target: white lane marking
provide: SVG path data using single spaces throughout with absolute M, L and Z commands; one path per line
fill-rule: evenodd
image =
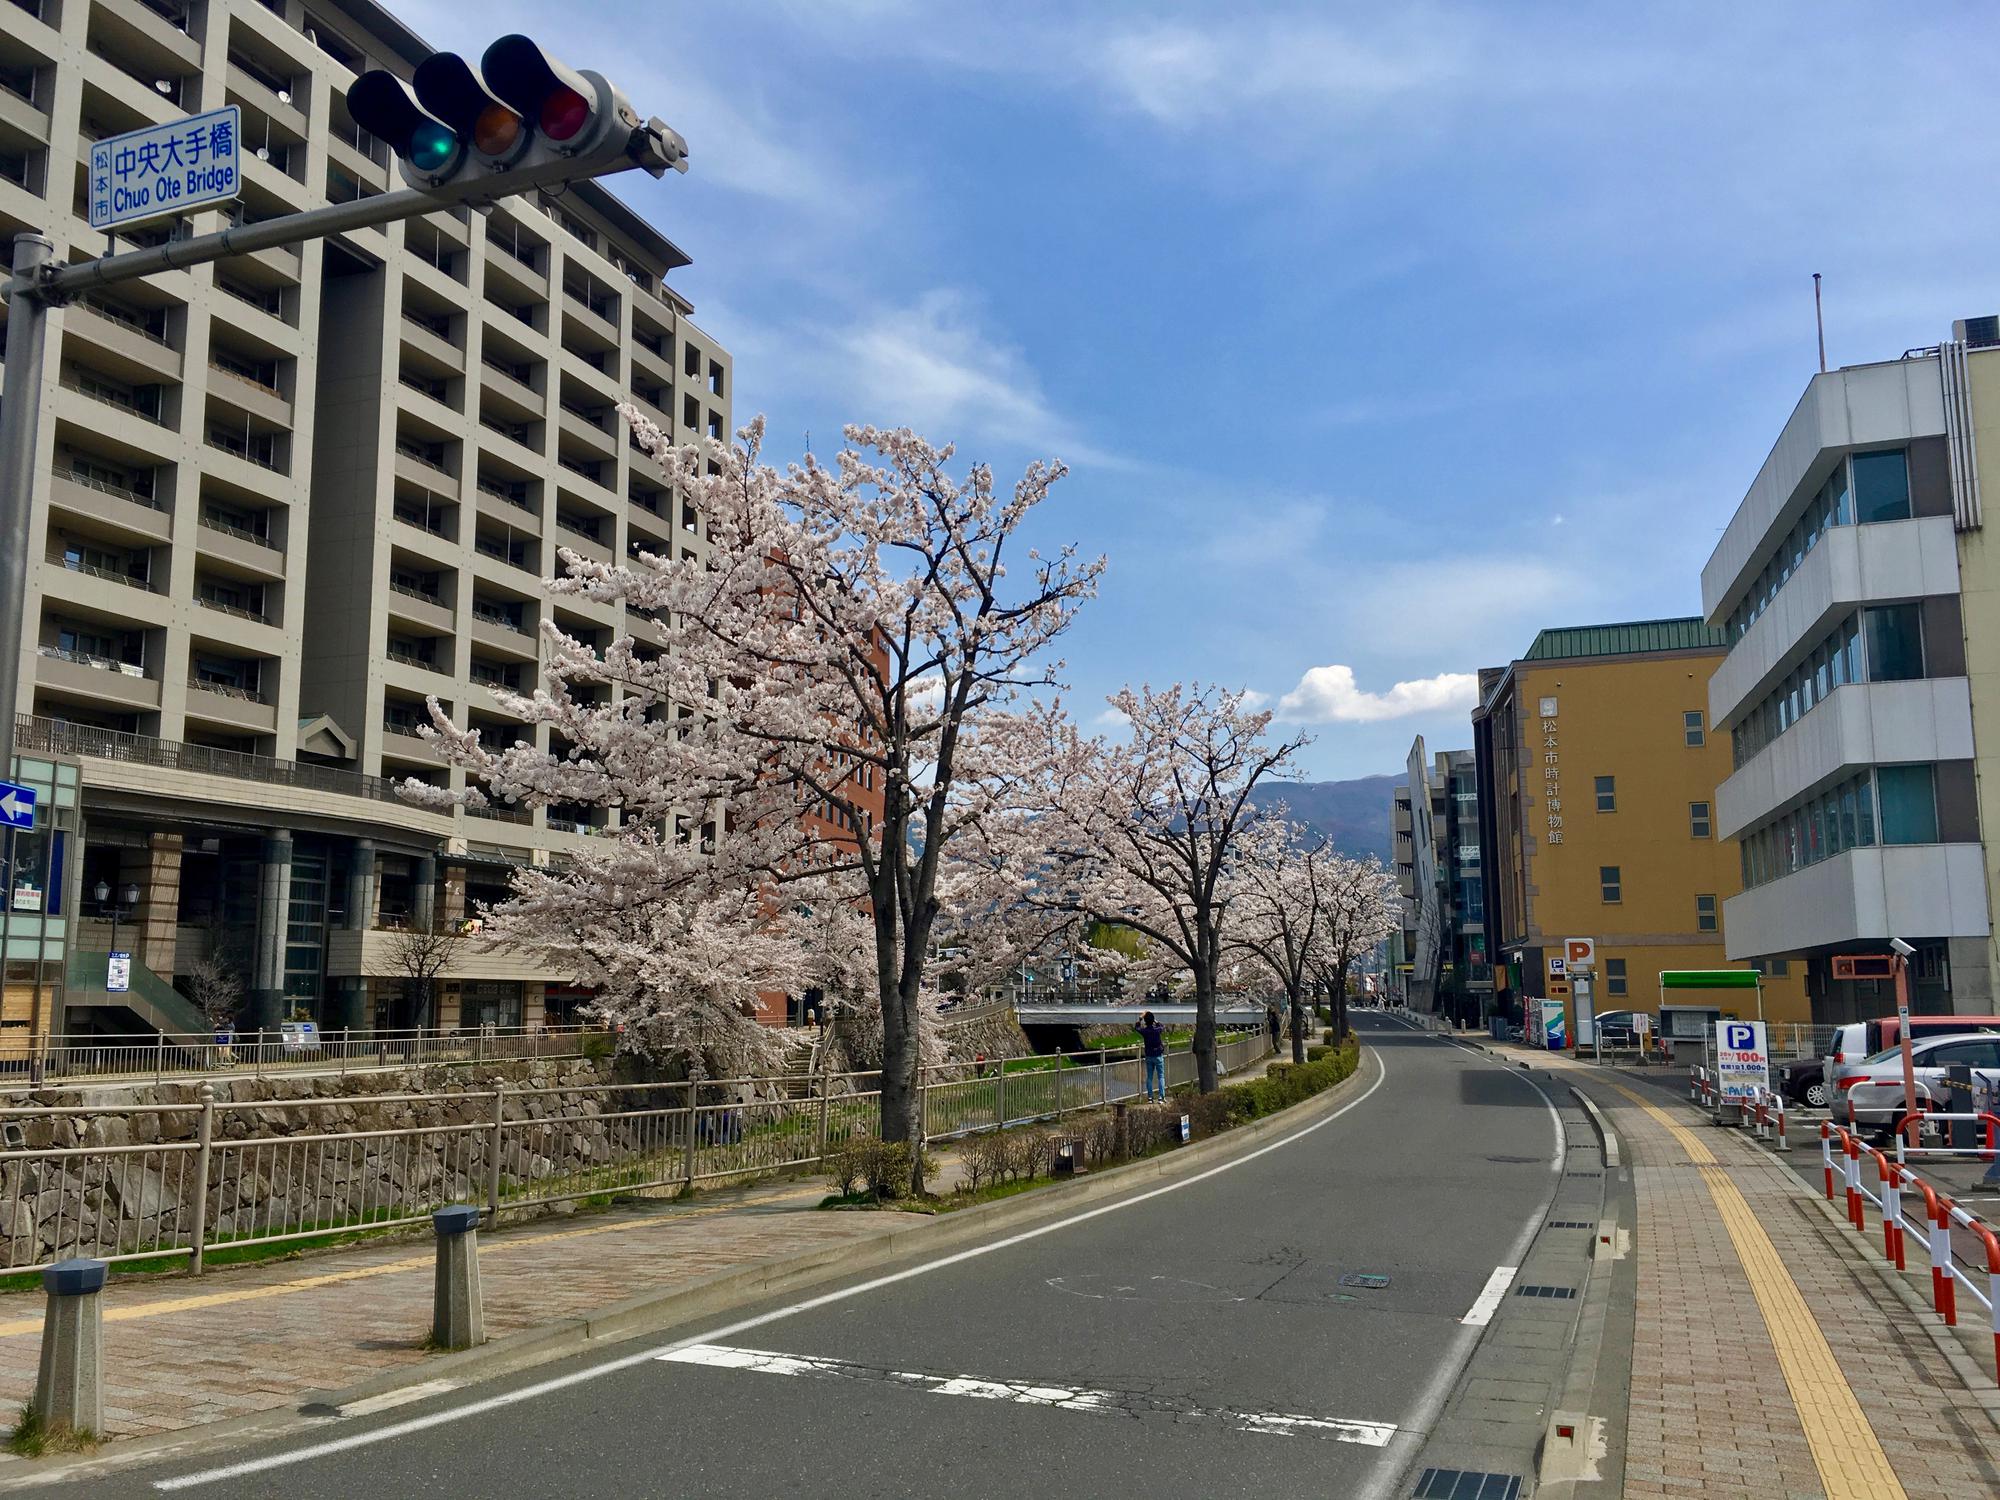
M 443 1394 L 457 1388 L 459 1382 L 447 1379 L 437 1379 L 351 1402 L 339 1407 L 336 1414 L 342 1418 L 366 1415 Z
M 994 1253 L 1198 1184 L 1300 1140 L 1334 1122 L 1369 1099 L 1386 1082 L 1387 1070 L 1380 1054 L 1370 1052 L 1378 1070 L 1376 1079 L 1353 1100 L 1293 1133 L 1200 1173 L 1009 1236 L 827 1293 L 658 1348 L 641 1351 L 449 1409 L 406 1419 L 370 1430 L 232 1464 L 152 1482 L 156 1490 L 171 1492 L 265 1472 L 395 1439 L 541 1397 L 655 1360 L 663 1353 L 695 1344 L 719 1342 L 759 1327 Z
M 1518 1267 L 1502 1265 L 1496 1268 L 1489 1277 L 1483 1289 L 1460 1322 L 1470 1326 L 1483 1326 L 1489 1322 L 1518 1271 Z
M 706 1343 L 677 1348 L 656 1356 L 666 1362 L 795 1377 L 873 1381 L 932 1394 L 961 1396 L 1104 1415 L 1137 1416 L 1155 1412 L 1174 1416 L 1208 1418 L 1242 1431 L 1286 1435 L 1308 1434 L 1371 1447 L 1385 1447 L 1396 1432 L 1393 1424 L 1358 1420 L 1213 1408 L 1148 1394 L 882 1369 L 834 1358 L 796 1355 Z

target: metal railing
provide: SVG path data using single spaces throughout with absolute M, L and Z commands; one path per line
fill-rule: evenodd
M 285 1101 L 220 1101 L 205 1087 L 199 1103 L 0 1108 L 0 1270 L 28 1270 L 81 1254 L 116 1262 L 183 1260 L 198 1272 L 208 1251 L 423 1223 L 434 1209 L 456 1203 L 483 1203 L 491 1215 L 610 1195 L 676 1191 L 695 1184 L 813 1166 L 850 1140 L 874 1136 L 879 1118 L 879 1073 L 815 1074 L 804 1097 L 789 1097 L 795 1077 L 626 1085 L 574 1085 Z M 1088 1110 L 1141 1095 L 1140 1062 L 1132 1048 L 1036 1059 L 1034 1067 L 954 1064 L 924 1070 L 917 1117 L 926 1143 Z M 1260 1031 L 1219 1042 L 1218 1068 L 1232 1072 L 1269 1054 Z M 327 1125 L 350 1109 L 418 1119 L 406 1125 L 336 1131 Z M 1166 1060 L 1170 1088 L 1193 1083 L 1195 1059 L 1180 1049 Z M 357 1046 L 382 1046 L 379 1036 L 358 1038 Z
M 137 490 L 70 469 L 57 468 L 51 471 L 54 477 L 166 514 L 168 508 L 151 494 L 143 494 Z
M 46 555 L 46 562 L 73 572 L 80 573 L 148 592 L 159 592 L 149 579 L 115 569 L 103 567 L 72 558 L 59 551 L 52 551 Z
M 17 723 L 16 748 L 20 752 L 64 755 L 125 762 L 368 798 L 376 801 L 409 806 L 398 794 L 399 781 L 244 752 L 203 746 L 50 719 L 22 716 Z M 45 655 L 60 648 L 43 647 Z
M 320 1032 L 308 1043 L 284 1040 L 276 1030 L 263 1033 L 218 1031 L 213 1039 L 178 1038 L 154 1032 L 123 1034 L 55 1034 L 32 1051 L 24 1038 L 0 1040 L 0 1091 L 58 1086 L 72 1080 L 154 1082 L 183 1078 L 264 1076 L 303 1072 L 345 1074 L 357 1071 L 440 1064 L 572 1058 L 584 1055 L 586 1043 L 609 1048 L 612 1034 L 600 1026 L 571 1025 L 539 1028 L 501 1027 L 333 1030 Z

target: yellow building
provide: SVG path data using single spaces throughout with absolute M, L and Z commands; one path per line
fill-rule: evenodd
M 1716 834 L 1715 789 L 1732 771 L 1727 737 L 1708 733 L 1708 680 L 1724 653 L 1723 632 L 1690 617 L 1540 631 L 1524 658 L 1480 673 L 1481 702 L 1474 718 L 1489 949 L 1495 956 L 1495 988 L 1512 1003 L 1568 996 L 1568 983 L 1553 965 L 1569 938 L 1596 939 L 1595 1009 L 1659 1012 L 1661 970 L 1744 968 L 1725 959 L 1722 908 L 1741 885 L 1739 851 Z M 1770 1020 L 1808 1020 L 1809 1008 L 1799 967 L 1780 957 L 1764 962 L 1763 1013 Z M 1721 1009 L 1755 1015 L 1755 998 L 1722 996 Z

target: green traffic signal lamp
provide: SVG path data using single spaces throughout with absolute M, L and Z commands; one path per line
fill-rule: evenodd
M 384 70 L 372 70 L 360 76 L 348 92 L 348 111 L 358 126 L 385 142 L 416 174 L 435 180 L 449 176 L 464 158 L 465 145 L 456 131 L 420 107 L 408 84 Z

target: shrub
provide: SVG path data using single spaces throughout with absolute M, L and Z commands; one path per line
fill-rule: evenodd
M 908 1193 L 912 1167 L 912 1148 L 909 1142 L 885 1142 L 872 1137 L 857 1137 L 828 1152 L 823 1166 L 828 1178 L 840 1196 L 850 1196 L 862 1187 L 876 1199 L 895 1199 Z
M 1310 1064 L 1320 1061 L 1329 1055 L 1332 1049 L 1329 1045 L 1316 1044 L 1307 1046 L 1305 1052 L 1305 1061 Z

